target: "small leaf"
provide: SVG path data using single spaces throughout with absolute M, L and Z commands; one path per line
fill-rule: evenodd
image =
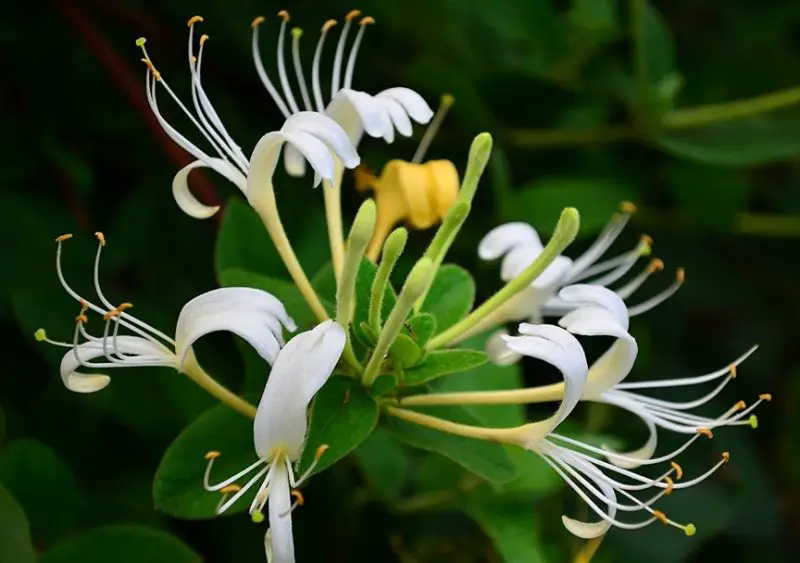
M 488 360 L 488 356 L 483 351 L 466 349 L 449 349 L 429 352 L 423 364 L 405 371 L 404 385 L 413 386 L 422 384 L 443 376 L 469 370 L 485 364 Z
M 394 390 L 398 385 L 398 377 L 395 375 L 386 373 L 378 376 L 372 386 L 370 392 L 373 397 L 377 397 L 382 396 Z
M 285 267 L 261 220 L 253 209 L 239 198 L 235 197 L 228 200 L 225 205 L 218 233 L 215 250 L 215 268 L 218 274 L 230 269 L 241 269 L 260 274 L 271 275 L 285 272 Z
M 532 506 L 517 502 L 509 502 L 496 499 L 476 500 L 469 502 L 465 510 L 481 527 L 492 540 L 498 552 L 506 563 L 524 562 L 529 563 L 546 563 L 548 559 L 543 548 L 543 543 L 539 533 L 539 524 L 537 520 L 537 513 Z
M 436 323 L 435 329 L 437 333 L 441 332 L 450 327 L 467 315 L 472 308 L 475 297 L 475 283 L 470 273 L 459 266 L 451 264 L 444 264 L 437 272 L 428 294 L 421 308 L 424 312 L 430 313 L 435 319 Z
M 44 563 L 201 563 L 203 559 L 178 539 L 164 532 L 139 526 L 107 526 L 92 530 L 76 538 L 64 543 L 45 553 L 39 561 Z
M 315 397 L 310 413 L 309 431 L 303 455 L 299 465 L 300 473 L 304 472 L 312 463 L 318 448 L 323 445 L 328 446 L 315 470 L 315 474 L 329 467 L 360 445 L 374 431 L 378 418 L 378 405 L 361 384 L 348 376 L 333 375 Z
M 436 332 L 436 320 L 433 315 L 426 313 L 419 313 L 411 318 L 403 329 L 416 343 L 421 349 Z
M 370 485 L 380 494 L 383 500 L 389 502 L 398 498 L 401 493 L 410 469 L 410 464 L 401 444 L 396 441 L 387 431 L 378 427 L 354 452 L 355 458 Z
M 429 451 L 440 453 L 458 463 L 476 475 L 494 483 L 502 483 L 512 480 L 516 475 L 514 467 L 507 453 L 501 444 L 462 437 L 421 426 L 389 416 L 385 426 L 396 438 L 412 446 Z M 481 426 L 480 422 L 461 407 L 438 407 L 434 409 L 415 409 L 430 415 L 465 424 Z
M 308 330 L 317 324 L 318 320 L 316 316 L 311 310 L 300 292 L 292 282 L 273 278 L 249 271 L 237 269 L 223 270 L 219 275 L 220 283 L 226 287 L 250 287 L 264 290 L 273 295 L 282 302 L 288 313 L 294 320 L 298 327 L 298 331 Z M 326 309 L 333 308 L 331 304 L 322 301 Z
M 167 449 L 156 472 L 153 487 L 155 507 L 173 516 L 189 519 L 214 518 L 216 507 L 221 497 L 219 492 L 207 492 L 203 485 L 203 478 L 207 463 L 204 455 L 210 451 L 219 451 L 221 455 L 215 460 L 211 476 L 212 483 L 222 481 L 255 462 L 257 458 L 253 444 L 253 421 L 222 404 L 207 411 L 179 435 Z M 225 514 L 245 511 L 255 492 L 244 495 Z
M 390 347 L 389 354 L 401 367 L 406 368 L 415 365 L 420 359 L 422 355 L 422 351 L 415 341 L 410 337 L 403 334 L 398 334 L 395 340 Z
M 31 540 L 29 526 L 24 513 L 21 507 L 4 487 L 0 484 L 0 560 L 4 563 L 34 563 L 36 559 Z

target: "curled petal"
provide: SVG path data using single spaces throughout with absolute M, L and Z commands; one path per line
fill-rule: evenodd
M 558 297 L 563 301 L 575 304 L 576 308 L 583 305 L 590 305 L 603 308 L 609 312 L 613 319 L 623 330 L 627 331 L 629 324 L 629 317 L 628 310 L 622 298 L 613 291 L 601 286 L 589 284 L 575 284 L 563 288 L 559 292 Z
M 599 537 L 606 533 L 612 526 L 611 522 L 606 520 L 601 520 L 594 522 L 586 522 L 562 515 L 562 522 L 569 532 L 583 539 L 591 539 Z M 613 488 L 609 484 L 602 480 L 594 477 L 591 474 L 585 475 L 594 482 L 596 486 L 600 488 L 604 496 L 609 500 L 608 505 L 608 519 L 612 521 L 616 514 L 616 494 Z
M 330 151 L 341 160 L 346 168 L 354 168 L 360 164 L 360 159 L 345 130 L 334 120 L 326 115 L 316 112 L 305 111 L 297 113 L 288 119 L 282 129 L 286 133 L 302 132 L 311 135 L 326 145 Z M 302 153 L 303 146 L 295 144 Z M 307 157 L 314 168 L 314 161 Z M 323 173 L 319 171 L 326 179 L 331 179 Z
M 191 192 L 188 183 L 188 178 L 191 171 L 197 168 L 206 167 L 211 168 L 227 178 L 244 192 L 246 188 L 246 180 L 243 174 L 224 160 L 219 158 L 210 158 L 206 161 L 198 160 L 193 162 L 179 170 L 174 176 L 172 184 L 173 195 L 180 209 L 190 216 L 197 219 L 205 219 L 211 217 L 219 210 L 219 206 L 208 206 L 198 201 Z
M 484 260 L 494 260 L 504 255 L 517 246 L 524 245 L 538 246 L 540 251 L 543 248 L 539 237 L 535 229 L 526 223 L 520 222 L 511 222 L 496 227 L 484 236 L 479 245 L 478 250 L 479 257 Z
M 504 366 L 511 365 L 519 361 L 522 357 L 522 355 L 509 349 L 504 338 L 508 333 L 504 330 L 500 330 L 493 334 L 487 341 L 485 347 L 485 351 L 493 363 L 497 365 Z
M 392 124 L 379 102 L 366 93 L 349 89 L 343 89 L 336 93 L 331 102 L 326 109 L 325 113 L 335 121 L 344 129 L 353 145 L 357 146 L 364 131 L 372 137 L 384 137 L 387 131 L 392 129 Z
M 393 87 L 385 90 L 376 95 L 377 98 L 390 99 L 398 103 L 409 117 L 419 124 L 427 124 L 432 118 L 434 113 L 425 100 L 416 92 L 408 88 L 400 87 Z

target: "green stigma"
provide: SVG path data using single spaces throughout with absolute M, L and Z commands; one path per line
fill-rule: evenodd
M 140 37 L 136 39 L 135 43 L 137 47 L 143 47 L 146 42 L 146 38 L 142 37 Z
M 264 514 L 260 510 L 256 510 L 251 514 L 251 518 L 254 523 L 259 524 L 263 522 L 264 520 Z
M 40 342 L 46 340 L 47 337 L 46 332 L 43 328 L 40 328 L 35 331 L 34 335 L 36 340 Z
M 695 525 L 690 523 L 685 526 L 684 529 L 685 534 L 690 537 L 696 534 L 696 529 Z
M 751 415 L 748 420 L 748 422 L 751 427 L 751 428 L 756 429 L 758 428 L 758 419 L 756 415 Z
M 299 38 L 303 35 L 303 31 L 300 27 L 296 27 L 291 30 L 291 35 L 295 38 Z

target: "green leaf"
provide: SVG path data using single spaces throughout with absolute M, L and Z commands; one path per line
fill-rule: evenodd
M 215 460 L 211 476 L 212 483 L 222 481 L 253 463 L 257 458 L 253 445 L 253 421 L 222 404 L 207 411 L 179 435 L 167 449 L 156 472 L 153 487 L 153 494 L 156 508 L 176 517 L 191 519 L 213 518 L 221 493 L 206 491 L 203 486 L 203 478 L 207 463 L 204 455 L 210 451 L 219 451 L 221 455 Z M 245 494 L 225 514 L 245 511 L 255 492 Z
M 429 313 L 435 317 L 437 334 L 450 327 L 467 315 L 472 308 L 475 297 L 475 283 L 470 273 L 459 266 L 451 264 L 445 264 L 439 268 L 421 309 L 425 312 Z
M 383 500 L 389 502 L 398 498 L 401 493 L 410 469 L 410 464 L 401 444 L 392 437 L 385 429 L 376 428 L 374 432 L 358 446 L 354 453 L 355 458 L 370 485 L 380 494 Z
M 377 377 L 370 390 L 371 395 L 375 397 L 382 396 L 394 390 L 398 385 L 398 376 L 394 374 L 385 373 L 387 374 L 382 374 Z M 399 371 L 402 375 L 402 370 Z
M 420 348 L 412 338 L 403 334 L 398 334 L 395 340 L 390 347 L 389 354 L 401 367 L 406 368 L 414 365 L 420 360 L 422 353 Z
M 488 361 L 488 357 L 483 351 L 466 349 L 450 349 L 446 350 L 438 350 L 430 352 L 422 364 L 414 368 L 406 370 L 403 384 L 410 386 L 420 385 L 443 376 L 470 370 L 484 364 Z
M 36 559 L 31 540 L 29 526 L 23 510 L 10 493 L 0 484 L 0 563 L 34 563 Z
M 328 262 L 315 272 L 310 281 L 312 285 L 318 293 L 320 297 L 328 300 L 332 303 L 336 301 L 337 286 L 332 263 Z
M 308 436 L 299 466 L 300 474 L 310 466 L 319 447 L 324 445 L 328 447 L 313 473 L 317 473 L 329 467 L 359 446 L 372 432 L 377 424 L 379 412 L 377 403 L 360 383 L 349 377 L 333 375 L 317 394 L 311 408 Z
M 434 316 L 428 313 L 420 313 L 413 316 L 408 322 L 404 329 L 412 339 L 414 339 L 419 347 L 424 347 L 427 342 L 436 332 L 436 320 Z
M 282 302 L 290 316 L 294 319 L 298 327 L 298 331 L 308 330 L 317 324 L 318 320 L 316 316 L 311 310 L 300 292 L 292 282 L 278 279 L 252 272 L 238 269 L 223 270 L 219 275 L 220 283 L 226 287 L 250 287 L 264 290 L 272 294 Z M 333 305 L 322 300 L 323 305 L 327 309 Z
M 202 563 L 201 557 L 175 537 L 161 531 L 138 526 L 108 526 L 95 529 L 60 545 L 44 554 L 39 563 Z
M 524 185 L 511 194 L 512 205 L 509 206 L 507 221 L 522 221 L 535 225 L 538 233 L 548 235 L 552 233 L 563 209 L 568 206 L 576 207 L 580 213 L 581 219 L 580 231 L 581 235 L 595 234 L 601 230 L 618 210 L 621 202 L 636 199 L 636 192 L 628 187 L 612 181 L 594 178 L 572 177 L 561 176 L 543 178 Z
M 513 503 L 495 499 L 493 500 L 473 501 L 468 504 L 465 510 L 481 527 L 492 540 L 498 552 L 506 563 L 516 563 L 520 562 L 531 563 L 546 563 L 549 559 L 545 556 L 539 531 L 539 524 L 536 517 L 537 513 L 532 506 L 521 503 Z
M 516 476 L 514 466 L 502 445 L 458 436 L 424 427 L 389 416 L 386 422 L 386 428 L 398 439 L 420 449 L 439 453 L 458 463 L 476 475 L 494 483 L 508 482 Z M 480 421 L 460 407 L 438 407 L 434 409 L 414 409 L 421 412 L 463 424 L 474 425 L 481 425 Z
M 644 46 L 645 64 L 648 82 L 652 85 L 658 85 L 664 78 L 675 70 L 675 46 L 671 31 L 660 12 L 649 2 L 647 2 L 642 26 Z
M 285 267 L 261 220 L 253 209 L 238 196 L 228 200 L 224 207 L 215 248 L 215 268 L 218 274 L 230 269 L 240 269 L 272 276 L 285 273 Z
M 80 496 L 75 478 L 71 470 L 59 456 L 48 446 L 37 441 L 29 439 L 17 439 L 8 444 L 0 457 L 0 479 L 22 507 L 27 516 L 37 543 L 50 543 L 69 532 L 76 522 L 78 517 Z

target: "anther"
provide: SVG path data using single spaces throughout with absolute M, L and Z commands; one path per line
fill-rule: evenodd
M 133 304 L 128 302 L 126 302 L 121 304 L 116 308 L 120 313 L 128 309 L 133 308 Z
M 251 515 L 251 519 L 254 523 L 259 524 L 263 522 L 264 520 L 264 513 L 259 510 L 255 510 Z
M 735 379 L 737 375 L 737 368 L 736 364 L 731 364 L 729 367 L 731 378 Z
M 665 480 L 667 484 L 667 487 L 664 492 L 664 495 L 669 495 L 673 491 L 674 483 L 672 479 L 668 476 L 664 478 L 664 482 Z
M 656 258 L 651 261 L 646 268 L 647 272 L 651 274 L 655 272 L 660 271 L 664 269 L 664 262 L 660 259 Z
M 363 18 L 362 18 L 359 23 L 360 26 L 364 26 L 372 24 L 375 24 L 375 20 L 372 16 L 368 16 Z
M 315 453 L 315 460 L 319 460 L 329 448 L 330 446 L 327 444 L 321 444 L 317 449 Z
M 676 278 L 677 282 L 681 284 L 684 283 L 685 279 L 685 272 L 684 268 L 678 268 L 676 271 Z
M 751 415 L 748 419 L 748 424 L 752 427 L 750 428 L 757 429 L 758 427 L 758 419 L 756 415 Z
M 88 317 L 82 313 L 76 317 L 76 322 L 84 324 L 88 323 Z
M 704 427 L 702 427 L 697 429 L 697 434 L 702 434 L 708 437 L 709 438 L 713 438 L 713 433 L 710 428 Z
M 85 312 L 89 309 L 89 305 L 88 302 L 82 299 L 80 300 L 81 312 Z
M 288 11 L 286 10 L 280 10 L 277 15 L 281 18 L 282 18 L 284 22 L 286 22 L 290 21 L 290 16 Z
M 684 526 L 684 531 L 686 535 L 690 537 L 696 534 L 696 527 L 695 525 L 690 523 Z
M 295 498 L 298 505 L 301 506 L 305 503 L 304 497 L 300 491 L 294 488 L 291 492 L 291 496 Z
M 266 21 L 266 18 L 263 16 L 256 16 L 251 23 L 251 28 L 255 28 Z
M 337 25 L 337 21 L 334 19 L 328 19 L 323 25 L 321 29 L 321 33 L 325 33 L 328 31 L 333 27 Z
M 221 452 L 217 451 L 210 451 L 205 454 L 205 459 L 208 460 L 213 460 L 219 457 Z
M 733 409 L 737 411 L 742 410 L 746 408 L 746 404 L 743 400 L 739 400 L 733 407 Z
M 640 241 L 642 244 L 648 246 L 652 246 L 653 242 L 654 242 L 653 238 L 646 234 L 641 236 Z
M 190 18 L 187 23 L 187 27 L 191 27 L 192 26 L 196 23 L 203 22 L 204 18 L 202 16 L 196 15 Z
M 34 335 L 36 340 L 40 342 L 44 341 L 48 338 L 47 337 L 45 329 L 41 328 L 40 328 L 35 331 Z
M 101 232 L 99 231 L 94 233 L 96 237 L 102 246 L 105 246 L 106 242 L 105 235 Z
M 730 460 L 730 455 L 728 451 L 722 453 L 722 458 L 725 464 L 726 463 Z
M 620 205 L 621 210 L 625 213 L 630 214 L 634 214 L 637 210 L 637 209 L 636 205 L 629 201 L 623 201 Z
M 658 510 L 653 510 L 652 515 L 662 523 L 664 524 L 668 524 L 668 520 L 665 514 L 662 512 Z
M 766 401 L 771 401 L 772 399 L 772 395 L 767 393 L 768 394 L 763 394 L 759 395 L 759 399 Z
M 683 474 L 683 470 L 681 466 L 676 462 L 672 461 L 674 462 L 671 462 L 671 467 L 675 470 L 676 474 L 676 479 L 680 480 L 682 478 Z
M 62 242 L 70 239 L 74 236 L 73 235 L 69 233 L 58 236 L 55 239 L 56 242 Z
M 199 44 L 202 45 L 209 39 L 209 36 L 207 34 L 203 34 L 200 38 L 199 40 Z
M 144 46 L 146 42 L 146 38 L 144 37 L 140 37 L 136 39 L 135 44 L 136 46 L 141 48 L 142 47 Z
M 114 317 L 116 317 L 120 315 L 120 310 L 116 308 L 110 310 L 103 315 L 104 320 L 108 321 L 109 320 Z
M 346 21 L 350 21 L 357 17 L 361 15 L 361 11 L 359 10 L 351 10 L 345 17 Z
M 225 494 L 235 493 L 240 491 L 241 489 L 240 485 L 235 484 L 231 484 L 226 486 L 221 489 L 220 488 L 220 493 Z

